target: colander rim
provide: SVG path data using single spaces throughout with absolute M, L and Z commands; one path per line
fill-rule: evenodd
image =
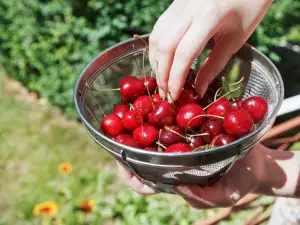
M 259 127 L 247 135 L 240 138 L 235 141 L 224 146 L 221 146 L 205 150 L 206 151 L 198 151 L 179 153 L 174 153 L 154 152 L 132 147 L 130 146 L 124 145 L 113 140 L 107 136 L 103 134 L 94 128 L 85 118 L 82 112 L 81 113 L 81 108 L 77 101 L 77 92 L 79 88 L 79 84 L 85 73 L 94 62 L 100 57 L 105 54 L 112 49 L 119 46 L 137 39 L 133 37 L 119 42 L 104 50 L 95 56 L 83 69 L 80 73 L 76 81 L 73 94 L 73 97 L 75 104 L 76 109 L 79 116 L 83 123 L 97 135 L 103 139 L 111 144 L 115 145 L 121 149 L 134 153 L 141 154 L 146 154 L 150 156 L 165 157 L 186 157 L 207 155 L 211 153 L 216 153 L 220 151 L 225 151 L 237 146 L 243 144 L 243 142 L 248 140 L 263 130 L 266 125 L 275 117 L 279 110 L 282 104 L 284 97 L 284 88 L 283 81 L 281 75 L 279 71 L 272 61 L 263 53 L 248 43 L 244 43 L 240 49 L 249 48 L 256 54 L 257 54 L 267 61 L 275 72 L 279 81 L 279 91 L 278 102 L 273 112 L 267 117 L 264 120 L 259 126 Z M 148 38 L 150 34 L 139 35 L 142 38 Z M 256 143 L 258 141 L 252 141 Z

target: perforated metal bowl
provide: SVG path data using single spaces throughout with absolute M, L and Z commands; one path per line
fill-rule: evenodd
M 284 92 L 283 83 L 279 72 L 270 60 L 254 48 L 246 44 L 234 55 L 220 76 L 235 77 L 236 81 L 243 75 L 245 86 L 242 94 L 243 98 L 255 95 L 268 99 L 269 109 L 266 119 L 251 133 L 228 145 L 207 150 L 184 153 L 173 153 L 151 152 L 126 146 L 118 143 L 109 138 L 102 133 L 100 127 L 100 122 L 103 118 L 102 108 L 106 114 L 111 113 L 114 106 L 120 102 L 120 95 L 118 91 L 96 91 L 101 89 L 118 88 L 120 78 L 130 75 L 139 77 L 143 75 L 143 51 L 145 44 L 139 39 L 132 38 L 111 47 L 94 58 L 82 71 L 75 85 L 74 98 L 77 111 L 90 136 L 104 149 L 112 154 L 124 167 L 133 172 L 142 179 L 148 185 L 161 192 L 172 193 L 172 184 L 197 184 L 206 185 L 225 174 L 237 160 L 244 156 L 262 137 L 273 125 L 276 115 L 282 103 Z M 213 44 L 209 43 L 204 51 L 195 62 L 193 66 L 201 65 L 211 48 Z M 149 75 L 151 71 L 147 51 L 145 59 L 145 72 Z M 148 35 L 144 35 L 143 39 L 148 42 Z

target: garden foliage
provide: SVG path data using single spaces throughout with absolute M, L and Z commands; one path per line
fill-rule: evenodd
M 41 96 L 48 99 L 52 103 L 62 108 L 67 115 L 73 118 L 77 118 L 72 98 L 75 81 L 79 73 L 92 58 L 106 48 L 122 40 L 132 37 L 134 33 L 141 34 L 150 32 L 154 23 L 171 2 L 167 0 L 162 1 L 150 0 L 129 0 L 125 1 L 109 0 L 30 0 L 23 1 L 15 0 L 0 0 L 0 62 L 11 76 L 22 82 L 31 90 L 36 92 Z M 248 41 L 258 47 L 275 60 L 280 58 L 270 51 L 270 47 L 278 45 L 282 39 L 298 43 L 300 42 L 300 2 L 292 0 L 276 0 L 261 24 Z M 176 26 L 176 21 L 169 26 Z

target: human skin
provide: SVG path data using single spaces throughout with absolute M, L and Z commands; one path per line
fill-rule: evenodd
M 159 18 L 155 24 L 149 38 L 149 57 L 151 66 L 156 75 L 160 94 L 163 98 L 168 96 L 169 101 L 175 101 L 179 96 L 192 63 L 195 58 L 200 55 L 209 40 L 213 38 L 215 45 L 205 62 L 200 68 L 195 83 L 196 91 L 203 97 L 208 85 L 225 66 L 233 54 L 237 52 L 240 48 L 247 40 L 257 26 L 271 4 L 273 0 L 254 0 L 256 1 L 243 0 L 175 0 L 170 6 Z
M 249 193 L 272 196 L 300 198 L 300 152 L 282 152 L 267 148 L 261 144 L 257 144 L 243 159 L 238 160 L 227 174 L 222 177 L 219 181 L 210 186 L 190 185 L 183 184 L 174 186 L 174 191 L 188 202 L 192 207 L 202 209 L 221 207 L 228 207 L 233 205 L 244 196 Z M 128 187 L 130 187 L 138 193 L 144 195 L 156 194 L 157 192 L 144 184 L 135 176 L 118 164 L 119 171 L 122 178 Z

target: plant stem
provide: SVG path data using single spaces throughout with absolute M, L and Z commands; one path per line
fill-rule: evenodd
M 183 139 L 187 139 L 188 138 L 179 133 L 173 130 L 169 127 L 165 126 L 164 128 L 169 131 L 183 138 Z
M 237 90 L 241 88 L 241 86 L 238 86 L 238 87 L 226 93 L 217 99 L 216 100 L 216 101 L 219 100 L 219 99 L 224 97 Z M 204 108 L 202 109 L 205 110 L 213 104 L 215 103 L 215 101 L 211 103 Z
M 218 95 L 222 88 L 221 86 L 216 92 L 214 98 L 214 100 L 215 102 Z
M 231 86 L 237 85 L 244 81 L 244 77 L 245 76 L 241 77 L 242 78 L 238 81 L 234 83 L 228 85 Z
M 92 90 L 101 92 L 108 91 L 120 91 L 120 88 L 106 89 L 101 89 L 101 90 L 90 88 Z
M 203 133 L 199 134 L 197 134 L 187 135 L 190 137 L 194 137 L 203 136 L 210 135 L 207 133 Z
M 135 33 L 133 37 L 136 39 L 139 39 L 144 43 L 146 48 L 148 48 L 148 43 L 138 35 L 136 34 Z
M 158 141 L 155 143 L 164 149 L 166 149 L 166 147 Z
M 194 117 L 190 120 L 189 121 L 186 127 L 185 128 L 185 134 L 187 137 L 187 131 L 189 127 L 189 124 L 195 119 L 206 116 L 215 117 L 215 118 L 224 119 L 224 117 L 214 115 L 210 114 L 201 114 L 203 115 L 199 115 Z

